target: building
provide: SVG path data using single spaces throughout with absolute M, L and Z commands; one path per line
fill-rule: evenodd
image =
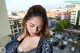
M 11 33 L 10 26 L 9 25 L 9 21 L 8 17 L 7 10 L 5 2 L 5 0 L 0 0 L 0 47 L 2 47 L 6 44 L 11 40 L 9 36 Z
M 22 31 L 22 19 L 21 18 L 23 17 L 18 16 L 17 13 L 13 12 L 11 13 L 10 11 L 8 15 L 7 13 L 7 10 L 5 2 L 5 0 L 0 0 L 0 47 L 2 47 L 6 45 L 7 43 L 11 41 L 12 37 L 16 37 L 15 36 L 17 33 Z
M 10 17 L 9 23 L 10 21 L 10 26 L 12 35 L 14 35 L 15 37 L 16 33 L 18 33 L 22 31 L 22 19 L 17 19 L 13 18 L 12 20 Z
M 11 30 L 11 36 L 10 34 L 11 39 L 15 39 L 13 38 L 15 37 L 17 33 L 22 32 L 22 18 L 20 16 L 19 17 L 15 11 L 13 14 L 13 12 L 9 14 L 8 13 L 9 19 L 10 26 L 9 24 L 9 26 Z
M 71 12 L 69 11 L 70 9 L 65 8 L 67 7 L 63 8 L 59 7 L 58 9 L 48 10 L 47 11 L 47 16 L 50 17 L 56 18 L 54 17 L 59 16 L 61 20 L 65 19 L 70 20 L 71 16 Z
M 60 15 L 61 20 L 65 19 L 70 20 L 71 16 L 71 12 L 61 12 Z
M 73 25 L 80 26 L 80 4 L 75 4 L 75 6 L 71 11 L 71 20 L 70 20 Z

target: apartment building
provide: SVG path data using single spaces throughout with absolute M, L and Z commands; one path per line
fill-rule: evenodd
M 21 18 L 16 14 L 18 13 L 14 13 L 14 15 L 12 12 L 10 16 L 9 14 L 9 20 L 11 32 L 11 35 L 10 36 L 12 40 L 16 35 L 18 33 L 22 31 L 22 18 Z
M 71 11 L 71 20 L 70 20 L 73 25 L 79 25 L 80 27 L 80 4 L 76 4 L 75 6 Z
M 60 15 L 61 20 L 65 19 L 70 20 L 71 16 L 71 12 L 61 12 Z

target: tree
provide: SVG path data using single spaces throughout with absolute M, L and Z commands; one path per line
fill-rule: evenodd
M 63 20 L 60 21 L 60 22 L 64 27 L 65 28 L 69 28 L 71 25 L 70 21 L 65 19 Z
M 54 31 L 64 31 L 64 28 L 69 28 L 71 25 L 70 21 L 66 20 L 62 20 L 56 24 Z
M 53 30 L 58 31 L 64 31 L 64 27 L 61 23 L 57 23 L 55 29 Z
M 59 16 L 58 16 L 56 16 L 56 20 L 58 20 L 59 22 L 60 18 Z

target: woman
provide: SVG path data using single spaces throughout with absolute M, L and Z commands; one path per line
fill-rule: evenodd
M 50 30 L 49 32 L 49 30 L 47 17 L 45 8 L 44 8 L 40 5 L 35 5 L 31 7 L 30 7 L 28 11 L 23 20 L 23 31 L 20 35 L 20 33 L 17 35 L 15 36 L 17 37 L 5 46 L 6 50 L 6 53 L 15 53 L 13 52 L 20 53 L 52 53 L 53 51 L 52 45 L 48 39 L 49 35 Z

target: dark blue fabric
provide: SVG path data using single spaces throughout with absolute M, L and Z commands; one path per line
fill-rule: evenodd
M 53 53 L 53 49 L 52 45 L 48 39 L 45 39 L 41 38 L 38 45 L 36 53 Z M 9 43 L 5 45 L 6 51 L 6 53 L 14 53 L 12 52 L 17 51 L 18 45 L 19 47 L 20 42 L 18 42 L 16 38 L 10 42 Z

